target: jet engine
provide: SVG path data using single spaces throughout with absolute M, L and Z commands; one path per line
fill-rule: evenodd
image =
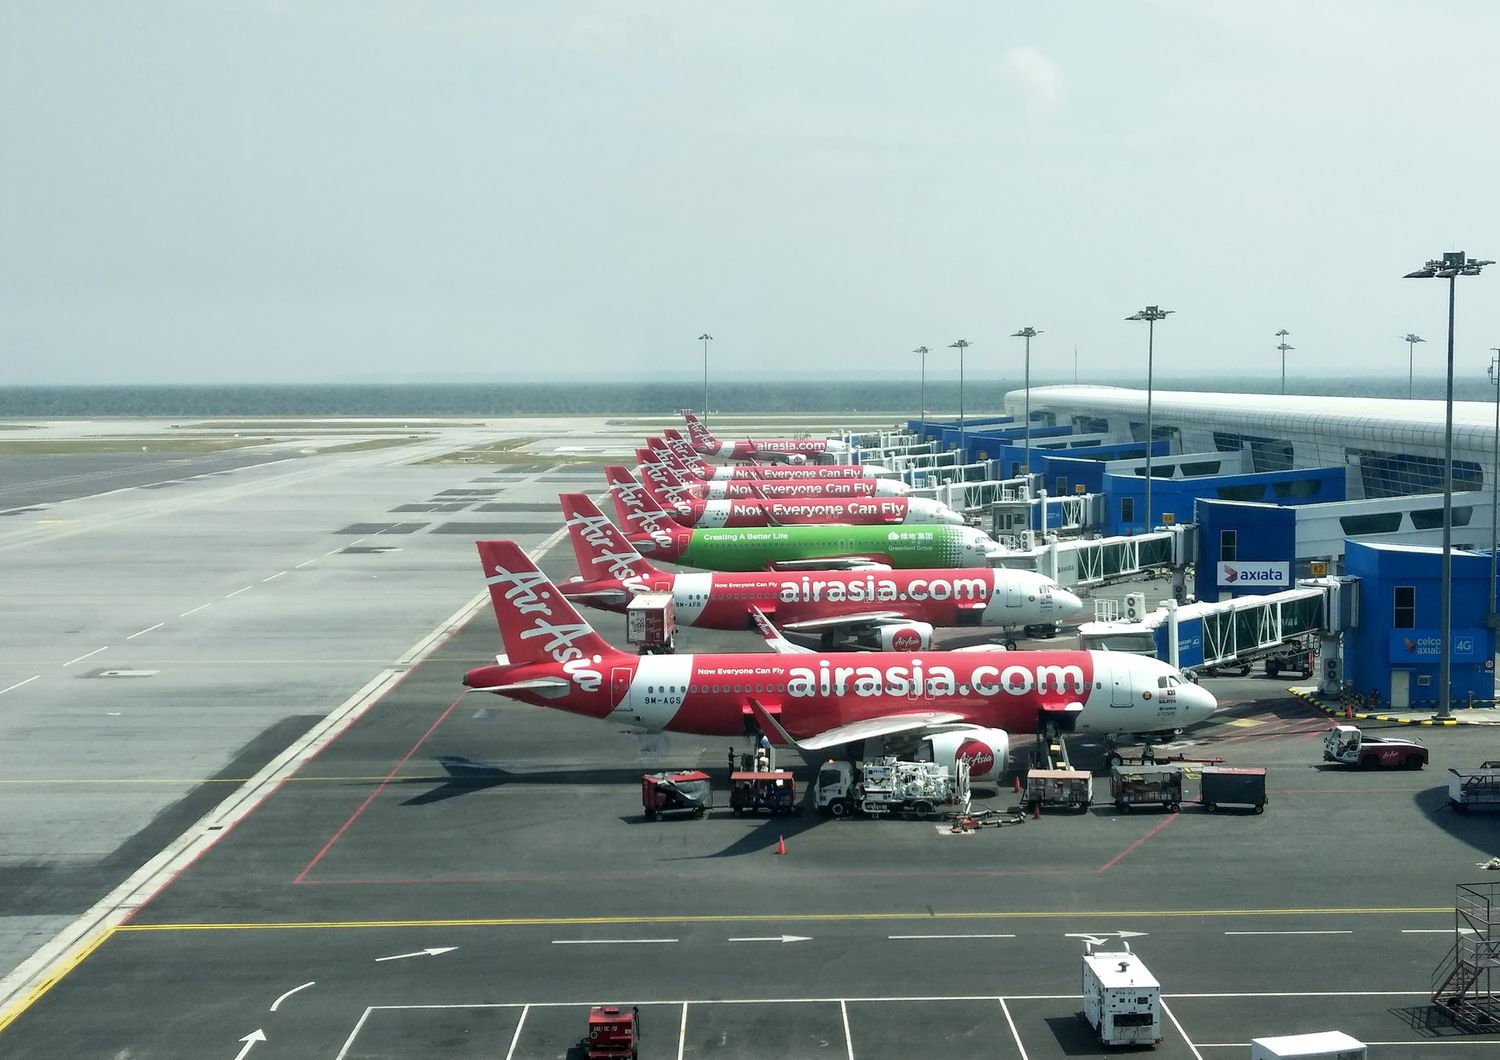
M 969 761 L 971 781 L 998 780 L 1007 767 L 1009 759 L 1009 744 L 1007 732 L 999 729 L 974 726 L 961 726 L 928 735 L 922 741 L 917 753 L 918 760 L 931 761 L 948 766 L 961 757 Z
M 904 622 L 883 622 L 859 633 L 852 638 L 853 645 L 862 649 L 875 651 L 912 652 L 928 650 L 932 647 L 933 625 L 918 621 Z

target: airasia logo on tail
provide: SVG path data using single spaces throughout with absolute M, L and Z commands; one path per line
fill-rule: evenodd
M 955 753 L 955 759 L 967 761 L 972 774 L 983 776 L 989 774 L 994 768 L 996 760 L 994 750 L 980 740 L 970 739 L 961 744 Z

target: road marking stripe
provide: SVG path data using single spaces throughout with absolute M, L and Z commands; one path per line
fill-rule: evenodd
M 287 574 L 287 570 L 284 570 L 265 578 L 261 579 L 261 583 L 267 583 L 275 580 Z
M 584 945 L 607 944 L 674 944 L 680 941 L 674 938 L 640 938 L 638 939 L 605 939 L 551 940 L 551 944 L 558 945 Z
M 506 1060 L 513 1060 L 516 1049 L 526 1017 L 529 1011 L 529 1004 L 523 1008 L 515 1029 L 511 1042 L 506 1055 Z
M 0 690 L 0 695 L 24 686 L 38 679 L 42 675 L 38 674 L 18 682 Z
M 302 562 L 296 565 L 294 569 L 301 569 L 311 564 L 316 562 L 316 557 Z
M 211 601 L 200 605 L 185 612 L 179 614 L 179 618 L 187 617 L 191 615 L 199 612 L 211 606 Z
M 1179 817 L 1178 813 L 1172 812 L 1158 824 L 1108 861 L 1097 870 L 1097 874 L 1103 874 L 1156 835 Z
M 683 1060 L 685 1051 L 685 1041 L 688 1011 L 688 1001 L 682 1002 L 682 1014 L 680 1022 L 677 1055 L 677 1060 Z M 506 1060 L 511 1060 L 508 1056 Z
M 106 645 L 72 659 L 62 664 L 63 668 L 69 666 L 98 654 L 108 649 L 109 645 Z
M 1404 914 L 1452 915 L 1452 907 L 1293 908 L 1172 910 L 987 911 L 960 912 L 824 913 L 602 916 L 586 917 L 535 917 L 373 920 L 363 921 L 294 921 L 122 924 L 122 932 L 175 931 L 303 930 L 318 929 L 344 930 L 449 927 L 539 927 L 660 924 L 689 924 L 845 922 L 1034 920 L 1212 918 L 1247 917 L 1395 915 Z
M 1401 929 L 1403 934 L 1427 933 L 1448 934 L 1459 932 L 1466 934 L 1477 934 L 1477 930 L 1470 928 L 1454 929 L 1456 928 L 1440 928 L 1436 929 Z
M 158 623 L 129 635 L 124 639 L 131 640 L 161 627 L 166 623 L 162 622 Z
M 847 1009 L 847 1004 L 844 999 L 840 999 L 839 1004 L 843 1029 L 846 1041 L 846 1052 L 848 1060 L 854 1060 L 854 1054 Z
M 225 599 L 231 598 L 252 589 L 254 585 L 246 585 L 232 592 L 225 594 Z
M 334 1060 L 344 1060 L 374 1008 L 367 1006 L 354 1026 L 344 1044 Z
M 1203 1060 L 1202 1055 L 1187 1034 L 1176 1017 L 1171 1011 L 1164 997 L 1161 1002 L 1163 1012 L 1167 1015 L 1191 1051 L 1196 1060 Z
M 1339 930 L 1267 930 L 1245 931 L 1225 931 L 1224 934 L 1230 936 L 1271 936 L 1294 935 L 1332 935 L 1353 934 L 1352 930 L 1341 929 Z
M 925 935 L 890 935 L 886 937 L 891 940 L 933 940 L 1017 938 L 1015 934 L 927 934 Z
M 271 1005 L 269 1011 L 273 1013 L 278 1011 L 280 1005 L 291 996 L 300 991 L 315 985 L 315 981 L 309 981 L 299 986 L 287 991 L 278 997 Z
M 1019 1052 L 1021 1060 L 1030 1060 L 1005 1000 L 1003 997 L 997 999 L 1000 1005 Z

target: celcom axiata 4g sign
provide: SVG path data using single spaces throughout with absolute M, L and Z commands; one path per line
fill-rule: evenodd
M 1286 588 L 1290 586 L 1290 564 L 1283 562 L 1222 562 L 1218 563 L 1218 586 L 1224 588 L 1241 589 L 1271 587 Z

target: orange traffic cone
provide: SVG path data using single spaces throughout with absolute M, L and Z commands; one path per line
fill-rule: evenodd
M 776 855 L 785 855 L 786 851 L 784 840 L 784 837 L 778 835 L 778 842 L 776 850 Z
M 1041 815 L 1041 802 L 1039 800 L 1033 802 L 1033 819 L 1040 819 Z
M 1014 783 L 1014 791 L 1019 794 L 1022 790 L 1021 781 L 1018 773 L 1013 777 Z

